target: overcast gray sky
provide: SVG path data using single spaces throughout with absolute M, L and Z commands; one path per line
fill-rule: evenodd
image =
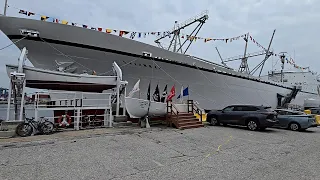
M 249 32 L 262 46 L 267 47 L 274 29 L 276 29 L 274 40 L 272 46 L 275 52 L 287 51 L 294 58 L 297 64 L 301 66 L 311 66 L 311 70 L 317 71 L 319 49 L 318 45 L 320 28 L 319 22 L 320 16 L 320 1 L 312 0 L 228 0 L 155 0 L 54 0 L 30 0 L 26 1 L 20 0 L 8 0 L 8 4 L 17 8 L 81 24 L 113 29 L 133 31 L 165 31 L 172 28 L 175 20 L 182 22 L 200 13 L 205 10 L 209 10 L 209 19 L 199 33 L 199 37 L 218 38 L 225 38 L 237 36 Z M 192 45 L 189 54 L 201 57 L 214 62 L 220 62 L 215 46 L 219 48 L 221 54 L 224 58 L 243 54 L 245 42 L 242 39 L 231 43 L 219 42 L 210 42 L 206 43 L 198 41 Z M 5 70 L 5 64 L 10 63 L 16 63 L 19 55 L 19 50 L 15 47 L 11 47 L 4 50 L 0 51 L 0 86 L 4 87 L 8 87 L 8 80 Z M 12 42 L 0 31 L 0 49 Z M 19 14 L 17 9 L 12 8 L 8 8 L 7 15 L 27 18 L 29 17 Z M 267 63 L 265 71 L 270 70 L 272 66 L 278 59 L 278 57 L 271 57 Z M 248 52 L 261 51 L 251 40 L 248 47 Z M 261 61 L 264 57 L 261 57 L 248 60 L 251 67 Z M 145 39 L 141 38 L 140 41 L 152 43 L 154 39 L 147 38 Z M 237 68 L 240 62 L 233 62 L 230 66 Z M 3 12 L 4 0 L 0 0 L 1 10 L 1 14 Z M 274 67 L 279 69 L 280 65 L 279 63 Z M 193 29 L 190 27 L 187 32 Z M 291 68 L 288 64 L 286 68 Z

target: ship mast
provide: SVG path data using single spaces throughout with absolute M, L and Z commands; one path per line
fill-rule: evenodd
M 285 57 L 286 57 L 285 54 L 287 52 L 283 52 L 279 53 L 282 55 L 280 55 L 281 63 L 282 63 L 281 66 L 281 77 L 280 82 L 284 83 L 283 82 L 284 72 L 283 74 L 284 69 Z
M 207 10 L 205 11 L 204 11 L 200 14 L 192 18 L 191 18 L 184 22 L 180 24 L 176 21 L 173 30 L 170 31 L 156 40 L 155 39 L 155 43 L 157 43 L 159 47 L 175 52 L 179 52 L 185 54 L 195 39 L 192 37 L 196 37 L 198 33 L 207 19 L 209 18 L 208 14 L 208 10 Z M 188 37 L 184 37 L 185 40 L 181 43 L 181 30 L 197 22 L 200 23 L 194 29 L 191 34 L 188 35 Z M 160 40 L 161 40 L 167 37 L 171 38 L 172 34 L 173 36 L 170 42 L 170 45 L 166 48 L 161 44 Z M 188 42 L 186 41 L 189 41 L 189 43 L 185 49 L 183 50 L 184 45 Z
M 250 72 L 249 67 L 247 61 L 248 57 L 246 57 L 248 42 L 249 33 L 247 33 L 244 39 L 246 41 L 244 53 L 241 64 L 240 65 L 239 70 L 237 71 L 248 74 Z
M 4 12 L 4 16 L 6 16 L 7 6 L 8 6 L 7 3 L 8 0 L 5 0 Z

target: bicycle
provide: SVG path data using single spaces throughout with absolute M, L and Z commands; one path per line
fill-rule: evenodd
M 26 121 L 18 125 L 16 129 L 16 134 L 17 134 L 22 137 L 24 137 L 32 135 L 34 132 L 34 130 L 39 133 L 42 134 L 48 135 L 52 133 L 53 133 L 54 128 L 54 124 L 47 119 L 41 116 L 39 121 L 35 121 L 34 118 L 35 117 L 29 118 L 25 117 Z

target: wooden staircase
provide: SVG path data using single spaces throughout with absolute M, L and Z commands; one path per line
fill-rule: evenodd
M 179 113 L 179 115 L 174 115 L 170 118 L 175 120 L 172 122 L 176 128 L 181 129 L 188 129 L 193 128 L 204 127 L 204 125 L 195 117 L 193 113 Z
M 167 122 L 169 126 L 170 126 L 174 125 L 176 128 L 181 129 L 186 129 L 204 127 L 203 123 L 202 125 L 202 120 L 199 121 L 194 114 L 196 111 L 196 113 L 200 113 L 202 115 L 199 111 L 200 111 L 194 104 L 192 100 L 188 100 L 188 111 L 186 112 L 179 112 L 177 107 L 170 101 L 168 101 L 167 106 L 167 113 L 168 111 L 167 118 Z

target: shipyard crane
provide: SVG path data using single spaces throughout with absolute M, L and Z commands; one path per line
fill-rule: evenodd
M 221 60 L 221 62 L 224 66 L 228 67 L 224 60 L 223 59 L 217 47 L 215 47 L 219 56 Z
M 269 57 L 273 55 L 273 52 L 270 51 L 270 47 L 273 40 L 274 35 L 276 30 L 274 30 L 270 41 L 269 44 L 268 49 L 264 49 L 266 50 L 251 53 L 247 53 L 247 51 L 249 32 L 244 38 L 245 42 L 246 40 L 244 55 L 241 55 L 233 57 L 222 59 L 221 60 L 223 63 L 224 64 L 228 62 L 234 61 L 241 60 L 241 63 L 238 71 L 249 75 L 253 75 L 258 69 L 260 69 L 259 76 L 260 78 L 265 63 L 268 59 Z M 251 57 L 262 56 L 260 55 L 265 55 L 265 58 L 256 66 L 255 66 L 250 72 L 247 60 Z M 219 52 L 218 52 L 220 57 L 221 57 Z
M 159 47 L 175 52 L 179 52 L 185 54 L 193 42 L 194 40 L 193 38 L 189 38 L 185 37 L 183 42 L 181 42 L 181 30 L 195 23 L 199 23 L 189 35 L 186 36 L 191 37 L 196 37 L 198 33 L 206 21 L 209 17 L 208 14 L 208 10 L 206 10 L 194 17 L 187 20 L 182 23 L 178 24 L 178 21 L 175 21 L 175 24 L 173 29 L 159 38 L 155 40 L 155 43 L 157 43 Z M 165 47 L 160 43 L 162 42 L 159 41 L 167 37 L 171 38 L 169 47 Z M 186 43 L 188 44 L 186 48 L 183 51 L 183 48 Z

